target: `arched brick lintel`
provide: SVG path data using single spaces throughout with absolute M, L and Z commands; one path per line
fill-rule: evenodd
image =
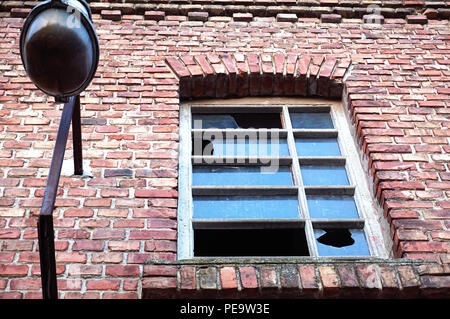
M 343 79 L 351 64 L 351 60 L 339 58 L 331 55 L 315 55 L 275 54 L 236 53 L 232 54 L 210 54 L 184 55 L 177 57 L 167 57 L 165 61 L 178 78 L 180 98 L 186 100 L 204 98 L 231 98 L 253 96 L 315 96 L 326 98 L 338 99 L 342 97 L 343 85 Z

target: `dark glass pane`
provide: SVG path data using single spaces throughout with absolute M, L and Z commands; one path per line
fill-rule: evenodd
M 345 185 L 349 184 L 345 168 L 342 166 L 309 166 L 301 165 L 301 172 L 304 185 L 309 186 L 324 186 Z
M 212 186 L 229 185 L 227 186 L 248 185 L 262 186 L 263 185 L 280 186 L 282 185 L 289 186 L 293 185 L 290 167 L 279 167 L 275 172 L 269 172 L 262 170 L 262 167 L 256 166 L 193 166 L 193 185 L 197 186 L 201 185 Z
M 194 256 L 291 256 L 309 256 L 305 234 L 303 229 L 293 228 L 285 229 L 200 229 L 194 230 Z
M 354 201 L 352 197 L 334 196 L 308 196 L 307 199 L 309 214 L 311 218 L 335 218 L 339 219 L 352 218 L 359 218 L 356 206 Z
M 233 128 L 240 128 L 244 129 L 253 128 L 282 128 L 280 113 L 232 113 L 228 114 L 192 114 L 192 128 L 202 129 L 216 128 L 220 129 Z
M 340 156 L 341 154 L 338 143 L 336 138 L 296 138 L 295 141 L 298 156 Z
M 331 118 L 330 113 L 295 113 L 291 112 L 290 114 L 292 126 L 293 128 L 304 129 L 330 129 L 334 128 Z
M 258 219 L 269 218 L 276 219 L 299 218 L 299 214 L 298 201 L 296 196 L 195 196 L 193 200 L 193 218 L 204 219 L 210 218 L 217 219 Z
M 192 114 L 192 128 L 201 129 L 217 128 L 220 129 L 235 128 L 239 128 L 239 127 L 232 115 L 226 114 Z
M 240 139 L 232 138 L 228 139 L 221 134 L 216 136 L 213 134 L 205 136 L 201 139 L 193 139 L 193 155 L 214 156 L 289 156 L 289 152 L 286 139 L 280 139 L 277 141 L 269 139 L 261 139 L 256 136 L 251 138 L 244 138 Z
M 316 240 L 319 256 L 369 256 L 370 254 L 363 230 L 357 229 L 315 229 L 314 232 Z

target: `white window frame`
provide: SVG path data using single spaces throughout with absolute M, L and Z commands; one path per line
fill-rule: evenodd
M 335 128 L 339 132 L 337 137 L 342 156 L 346 158 L 345 167 L 350 185 L 354 187 L 354 198 L 360 218 L 364 220 L 364 225 L 363 229 L 369 249 L 370 255 L 363 258 L 391 258 L 391 249 L 392 243 L 389 235 L 389 228 L 383 215 L 383 211 L 369 188 L 369 176 L 362 167 L 363 155 L 356 143 L 356 139 L 352 133 L 351 128 L 355 131 L 342 102 L 319 99 L 275 97 L 271 98 L 247 98 L 220 100 L 209 100 L 180 103 L 179 160 L 178 203 L 177 215 L 178 225 L 178 243 L 177 256 L 178 260 L 200 258 L 194 256 L 194 232 L 192 220 L 193 207 L 192 192 L 192 162 L 191 157 L 192 143 L 191 120 L 191 108 L 212 107 L 231 106 L 282 107 L 285 120 L 286 129 L 292 131 L 290 117 L 285 117 L 288 107 L 298 106 L 313 107 L 329 107 L 332 120 Z M 304 191 L 298 191 L 299 207 L 307 217 L 305 221 L 305 234 L 307 238 L 310 256 L 297 258 L 310 258 L 359 259 L 362 257 L 340 256 L 334 257 L 318 256 L 317 249 L 313 235 L 312 224 L 309 214 Z M 296 158 L 295 141 L 288 141 L 290 155 Z M 294 174 L 294 184 L 303 188 L 300 174 Z M 298 161 L 292 160 L 293 170 L 299 171 Z M 287 139 L 293 139 L 293 134 L 288 134 Z

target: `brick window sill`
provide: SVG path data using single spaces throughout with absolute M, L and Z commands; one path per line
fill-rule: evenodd
M 195 258 L 171 262 L 155 260 L 147 261 L 144 267 L 144 275 L 142 288 L 143 298 L 293 298 L 426 298 L 448 296 L 450 289 L 450 266 L 428 261 L 405 259 L 357 258 L 312 258 L 308 257 L 292 258 L 273 257 L 269 258 Z

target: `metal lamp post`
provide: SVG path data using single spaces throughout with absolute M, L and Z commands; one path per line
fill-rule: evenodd
M 38 88 L 47 94 L 55 97 L 56 102 L 65 102 L 57 135 L 41 209 L 38 221 L 38 235 L 43 299 L 58 299 L 57 287 L 53 221 L 52 217 L 70 125 L 72 123 L 73 146 L 75 175 L 83 175 L 80 109 L 80 94 L 90 83 L 95 74 L 98 65 L 99 55 L 99 44 L 92 21 L 91 11 L 88 4 L 83 0 L 46 0 L 34 7 L 24 22 L 20 38 L 20 53 L 25 70 L 32 81 Z

